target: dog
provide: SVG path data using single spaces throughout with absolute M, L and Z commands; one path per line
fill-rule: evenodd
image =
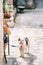
M 21 40 L 20 38 L 18 39 L 19 43 L 20 47 L 19 45 L 20 54 L 21 56 L 20 57 L 24 58 L 24 50 L 25 52 L 24 44 L 24 40 Z
M 29 39 L 27 37 L 25 38 L 26 46 L 26 53 L 29 53 L 30 43 Z

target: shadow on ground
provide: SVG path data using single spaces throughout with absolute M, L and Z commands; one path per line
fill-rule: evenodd
M 25 62 L 26 60 L 27 65 L 35 65 L 33 64 L 34 62 L 34 61 L 37 57 L 34 55 L 29 53 L 28 55 L 27 53 L 27 57 L 22 58 Z M 7 64 L 5 62 L 4 65 L 21 65 L 22 64 L 15 59 L 17 58 L 8 58 L 7 60 Z
M 27 65 L 34 65 L 34 61 L 37 57 L 35 55 L 28 53 L 30 54 L 26 54 L 30 57 L 25 57 L 24 59 L 27 63 Z
M 5 65 L 21 65 L 17 62 L 16 58 L 8 58 L 7 61 L 8 62 L 3 64 Z

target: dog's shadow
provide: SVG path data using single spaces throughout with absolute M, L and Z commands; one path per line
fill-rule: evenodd
M 29 53 L 28 55 L 27 53 L 27 57 L 24 57 L 24 59 L 27 63 L 27 65 L 35 65 L 33 63 L 34 61 L 37 57 L 34 55 Z

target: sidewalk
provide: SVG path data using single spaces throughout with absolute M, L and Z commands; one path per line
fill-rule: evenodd
M 13 31 L 11 32 L 12 34 L 10 35 L 10 56 L 9 57 L 7 56 L 7 58 L 9 58 L 10 59 L 10 62 L 9 62 L 9 60 L 8 60 L 8 63 L 11 63 L 12 62 L 12 63 L 15 63 L 14 60 L 11 59 L 10 58 L 13 58 L 16 59 L 17 62 L 20 63 L 20 65 L 24 65 L 25 64 L 25 65 L 43 65 L 43 61 L 42 60 L 43 60 L 42 56 L 43 57 L 43 50 L 42 50 L 43 49 L 43 29 L 39 29 L 39 30 L 38 29 L 34 29 L 34 28 L 18 28 L 16 27 L 16 28 L 11 29 Z M 19 47 L 18 46 L 20 46 L 18 45 L 18 38 L 21 37 L 23 40 L 25 36 L 29 36 L 29 39 L 30 39 L 30 50 L 29 50 L 29 55 L 25 54 L 25 58 L 20 58 L 20 51 L 19 51 Z M 23 32 L 22 34 L 21 32 Z M 13 35 L 14 33 L 15 35 Z M 15 65 L 15 64 L 12 64 Z M 27 33 L 27 34 L 26 33 Z M 40 35 L 41 34 L 41 35 Z M 22 37 L 21 36 L 22 36 Z M 7 50 L 7 49 L 6 49 Z M 7 51 L 6 51 L 7 52 Z M 40 60 L 39 60 L 40 59 Z M 19 65 L 19 64 L 18 65 Z

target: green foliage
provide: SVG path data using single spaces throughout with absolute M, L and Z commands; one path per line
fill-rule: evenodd
M 5 4 L 3 4 L 3 13 L 5 13 Z

